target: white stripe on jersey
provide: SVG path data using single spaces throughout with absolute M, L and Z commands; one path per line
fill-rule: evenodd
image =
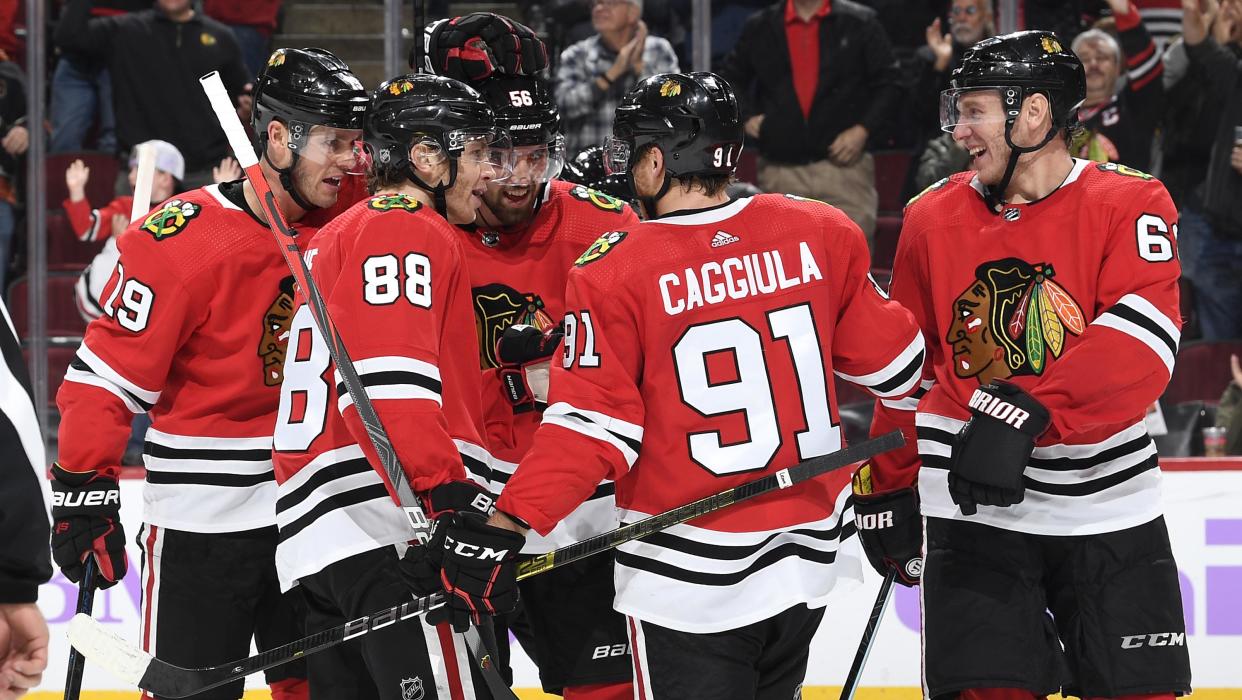
M 1127 75 L 1131 81 L 1137 81 L 1152 71 L 1161 60 L 1162 52 L 1158 46 L 1149 58 L 1137 67 L 1128 71 Z
M 355 361 L 354 366 L 367 394 L 372 400 L 389 399 L 420 399 L 431 400 L 442 406 L 441 392 L 442 388 L 440 372 L 436 366 L 427 362 L 402 356 L 384 356 Z M 338 393 L 338 411 L 342 412 L 353 403 L 352 397 L 345 388 L 340 371 L 333 371 Z
M 635 700 L 652 700 L 650 667 L 647 657 L 647 649 L 642 628 L 642 621 L 631 616 L 627 616 L 627 631 L 629 639 L 634 667 L 633 690 Z
M 906 398 L 894 400 L 892 399 L 882 399 L 881 402 L 885 407 L 896 410 L 911 411 L 917 410 L 920 399 L 935 385 L 935 379 L 927 379 L 920 382 L 920 387 L 912 394 Z
M 280 531 L 276 554 L 277 571 L 282 590 L 289 590 L 302 577 L 316 573 L 329 565 L 360 553 L 409 541 L 415 535 L 404 513 L 391 498 L 380 476 L 370 465 L 360 447 L 356 444 L 322 453 L 277 488 L 276 523 Z
M 454 437 L 453 441 L 461 457 L 468 478 L 480 486 L 493 492 L 494 476 L 494 467 L 495 459 L 485 448 Z
M 615 503 L 615 484 L 609 480 L 603 480 L 590 497 L 556 525 L 546 537 L 533 530 L 528 532 L 525 544 L 521 550 L 522 554 L 543 554 L 616 528 L 620 525 Z M 491 490 L 498 496 L 518 465 L 510 462 L 493 459 L 493 479 Z
M 147 471 L 144 493 L 144 522 L 173 529 L 203 533 L 236 532 L 275 525 L 274 503 L 276 492 L 271 452 L 272 437 L 232 438 L 175 435 L 152 428 L 147 431 L 144 449 L 144 461 Z
M 642 427 L 602 413 L 580 409 L 564 402 L 558 402 L 549 406 L 544 413 L 542 422 L 557 425 L 609 444 L 617 448 L 625 459 L 629 467 L 633 466 L 637 458 L 643 435 Z
M 926 516 L 977 522 L 1006 530 L 1045 535 L 1066 536 L 1112 532 L 1145 523 L 1161 515 L 1161 477 L 1155 448 L 1141 421 L 1099 442 L 1087 444 L 1058 444 L 1035 448 L 1024 474 L 1026 485 L 1023 502 L 1007 507 L 979 506 L 975 516 L 963 516 L 949 494 L 947 479 L 952 437 L 964 425 L 964 421 L 920 412 L 916 416 L 919 452 L 923 462 L 918 481 L 921 511 Z
M 903 349 L 901 353 L 882 369 L 865 375 L 850 375 L 834 370 L 834 374 L 845 380 L 865 388 L 879 398 L 889 398 L 905 394 L 920 380 L 925 348 L 923 334 L 917 332 L 911 342 Z
M 82 345 L 78 348 L 75 359 L 66 372 L 65 380 L 97 386 L 106 390 L 118 397 L 132 413 L 144 413 L 158 402 L 161 392 L 145 389 L 125 378 L 91 350 L 84 340 Z
M 1137 294 L 1127 294 L 1092 322 L 1092 324 L 1111 328 L 1130 335 L 1146 345 L 1156 354 L 1165 365 L 1171 377 L 1180 339 L 1180 332 L 1174 322 L 1147 300 Z
M 842 489 L 832 514 L 821 520 L 769 531 L 723 532 L 681 524 L 642 540 L 623 544 L 618 548 L 615 575 L 617 593 L 613 606 L 618 612 L 676 630 L 693 633 L 710 633 L 732 629 L 763 620 L 800 603 L 820 608 L 840 581 L 862 581 L 862 553 L 853 522 L 849 488 Z M 627 510 L 621 520 L 629 523 L 648 515 Z

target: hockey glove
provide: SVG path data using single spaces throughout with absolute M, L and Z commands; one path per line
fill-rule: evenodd
M 542 332 L 535 326 L 517 324 L 507 327 L 497 343 L 496 356 L 501 363 L 500 376 L 505 394 L 517 413 L 546 407 L 550 372 L 550 359 L 556 352 L 563 337 L 563 331 L 558 327 Z
M 445 532 L 448 528 L 448 523 L 456 513 L 470 513 L 485 520 L 494 511 L 494 499 L 490 493 L 472 481 L 454 481 L 435 487 L 423 497 L 423 504 L 428 518 L 434 521 L 431 539 L 425 544 L 411 546 L 401 561 L 399 567 L 402 578 L 416 596 L 427 596 L 441 588 L 440 575 Z
M 1006 507 L 1021 502 L 1024 496 L 1023 474 L 1037 439 L 1047 428 L 1050 422 L 1049 412 L 1039 402 L 1016 385 L 1004 382 L 995 381 L 976 390 L 968 403 L 972 416 L 955 437 L 950 461 L 949 488 L 951 497 L 965 515 L 975 515 L 978 505 Z
M 885 576 L 890 569 L 897 572 L 896 581 L 908 587 L 919 584 L 922 570 L 922 525 L 915 488 L 908 488 L 878 493 L 872 491 L 870 464 L 864 464 L 853 476 L 853 503 L 855 523 L 868 560 L 878 573 Z
M 449 522 L 443 541 L 442 569 L 439 576 L 448 601 L 445 605 L 428 613 L 426 619 L 430 625 L 448 621 L 457 632 L 465 631 L 471 622 L 480 624 L 484 615 L 492 616 L 509 612 L 516 608 L 518 597 L 516 573 L 516 560 L 526 538 L 513 531 L 488 525 L 485 520 L 472 514 L 455 515 Z
M 441 20 L 428 26 L 423 34 L 425 68 L 430 72 L 469 83 L 482 80 L 496 73 L 511 75 L 532 75 L 546 68 L 549 64 L 546 45 L 531 29 L 504 16 L 488 12 L 477 12 L 450 19 Z M 411 68 L 418 68 L 414 64 L 416 57 L 412 51 L 410 58 Z
M 98 588 L 107 589 L 125 577 L 128 565 L 125 547 L 125 534 L 119 517 L 120 493 L 117 480 L 93 472 L 73 472 L 53 463 L 51 487 L 53 494 L 51 514 L 53 519 L 51 542 L 53 558 L 64 575 L 73 583 L 81 580 L 86 559 L 93 554 L 98 562 Z

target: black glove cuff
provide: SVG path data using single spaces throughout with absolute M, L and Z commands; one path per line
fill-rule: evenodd
M 455 513 L 470 513 L 485 519 L 495 510 L 495 499 L 487 490 L 471 481 L 452 481 L 435 487 L 425 494 L 423 499 L 430 519 L 437 519 L 445 515 Z

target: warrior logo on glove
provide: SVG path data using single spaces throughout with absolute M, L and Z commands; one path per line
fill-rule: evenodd
M 1064 288 L 1053 280 L 1056 272 L 1050 263 L 1031 264 L 1015 257 L 980 264 L 976 269 L 976 278 L 953 302 L 952 321 L 944 339 L 952 346 L 954 372 L 961 378 L 975 377 L 981 384 L 1020 375 L 1042 375 L 1051 358 L 1059 357 L 1064 351 L 1068 335 L 1077 336 L 1084 332 L 1086 325 L 1080 306 Z

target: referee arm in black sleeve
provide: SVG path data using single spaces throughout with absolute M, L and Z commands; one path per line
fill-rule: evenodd
M 49 545 L 50 534 L 49 517 L 40 475 L 46 467 L 43 444 L 35 412 L 28 374 L 7 308 L 0 301 L 0 350 L 4 356 L 0 369 L 0 698 L 14 697 L 37 685 L 47 664 L 48 628 L 36 604 L 39 585 L 49 580 L 52 573 Z

